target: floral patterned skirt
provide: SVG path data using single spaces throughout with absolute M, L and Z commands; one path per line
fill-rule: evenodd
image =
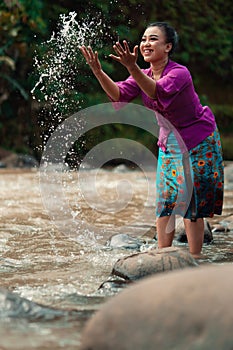
M 221 215 L 223 203 L 224 177 L 222 151 L 219 133 L 217 129 L 213 133 L 197 146 L 186 153 L 182 154 L 175 136 L 171 133 L 168 138 L 166 153 L 159 149 L 156 183 L 156 216 L 179 215 L 194 221 L 198 218 L 212 217 L 216 214 Z

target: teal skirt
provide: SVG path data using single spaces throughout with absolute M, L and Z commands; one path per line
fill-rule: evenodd
M 221 215 L 223 203 L 224 177 L 222 151 L 219 133 L 217 129 L 213 133 L 194 148 L 182 154 L 175 136 L 171 133 L 168 138 L 167 147 L 166 151 L 159 150 L 156 181 L 156 217 L 172 215 L 179 215 L 194 221 L 198 218 L 212 217 L 216 214 Z

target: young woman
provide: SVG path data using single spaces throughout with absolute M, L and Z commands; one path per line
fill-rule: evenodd
M 177 200 L 182 183 L 186 183 L 186 188 L 190 193 L 190 198 L 183 212 L 184 223 L 188 241 L 190 253 L 195 257 L 199 257 L 202 249 L 204 234 L 204 217 L 211 217 L 215 214 L 221 214 L 223 202 L 223 165 L 221 144 L 214 116 L 209 107 L 201 105 L 198 96 L 195 91 L 190 73 L 187 68 L 171 60 L 170 57 L 177 45 L 178 39 L 176 32 L 167 22 L 154 22 L 147 27 L 141 39 L 140 52 L 146 62 L 150 63 L 150 68 L 142 69 L 137 65 L 138 51 L 138 45 L 131 52 L 126 41 L 123 41 L 123 45 L 118 42 L 113 46 L 116 54 L 109 56 L 127 68 L 129 76 L 125 81 L 114 82 L 102 69 L 97 52 L 93 52 L 92 48 L 83 46 L 80 48 L 83 55 L 100 84 L 113 102 L 129 102 L 140 95 L 145 106 L 155 111 L 158 115 L 157 119 L 160 126 L 160 133 L 158 142 L 159 148 L 159 154 L 157 174 L 156 215 L 157 219 L 156 223 L 159 248 L 171 246 L 175 231 L 175 213 L 177 213 Z M 182 149 L 179 137 L 186 149 L 186 153 Z

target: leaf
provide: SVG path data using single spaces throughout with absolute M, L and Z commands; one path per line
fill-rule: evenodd
M 8 56 L 0 56 L 0 62 L 4 62 L 13 70 L 15 70 L 15 63 L 13 59 Z
M 21 94 L 24 98 L 26 100 L 28 100 L 29 97 L 28 94 L 24 88 L 14 79 L 4 74 L 0 74 L 0 78 L 1 77 L 6 80 L 10 82 L 13 86 L 14 87 L 19 90 Z

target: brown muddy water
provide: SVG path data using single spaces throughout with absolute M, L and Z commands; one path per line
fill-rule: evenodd
M 1 281 L 0 286 L 28 300 L 61 310 L 78 310 L 76 317 L 61 317 L 50 320 L 29 320 L 25 317 L 16 317 L 0 318 L 0 349 L 10 350 L 15 349 L 25 350 L 40 349 L 79 349 L 81 332 L 87 319 L 111 296 L 98 290 L 99 286 L 108 279 L 114 264 L 118 258 L 131 254 L 134 250 L 111 249 L 105 244 L 111 236 L 118 233 L 126 233 L 134 237 L 142 237 L 154 223 L 154 186 L 155 176 L 152 172 L 145 175 L 139 171 L 101 170 L 93 181 L 91 170 L 85 173 L 84 179 L 92 179 L 82 183 L 83 194 L 79 191 L 77 174 L 73 172 L 62 174 L 61 189 L 55 188 L 56 195 L 53 199 L 53 184 L 46 190 L 50 193 L 41 192 L 40 174 L 39 170 L 1 169 L 0 174 L 1 198 L 0 213 L 1 217 L 0 228 L 0 271 Z M 206 257 L 201 263 L 221 264 L 233 262 L 233 230 L 226 232 L 213 232 L 213 244 L 204 245 L 203 253 Z M 212 227 L 220 222 L 227 228 L 228 219 L 233 213 L 233 183 L 228 181 L 226 185 L 223 215 L 209 220 Z M 147 250 L 151 243 L 147 242 L 141 246 L 141 250 Z M 63 197 L 64 211 L 59 198 L 59 192 Z M 174 240 L 174 245 L 185 245 Z M 95 192 L 92 185 L 95 181 Z

